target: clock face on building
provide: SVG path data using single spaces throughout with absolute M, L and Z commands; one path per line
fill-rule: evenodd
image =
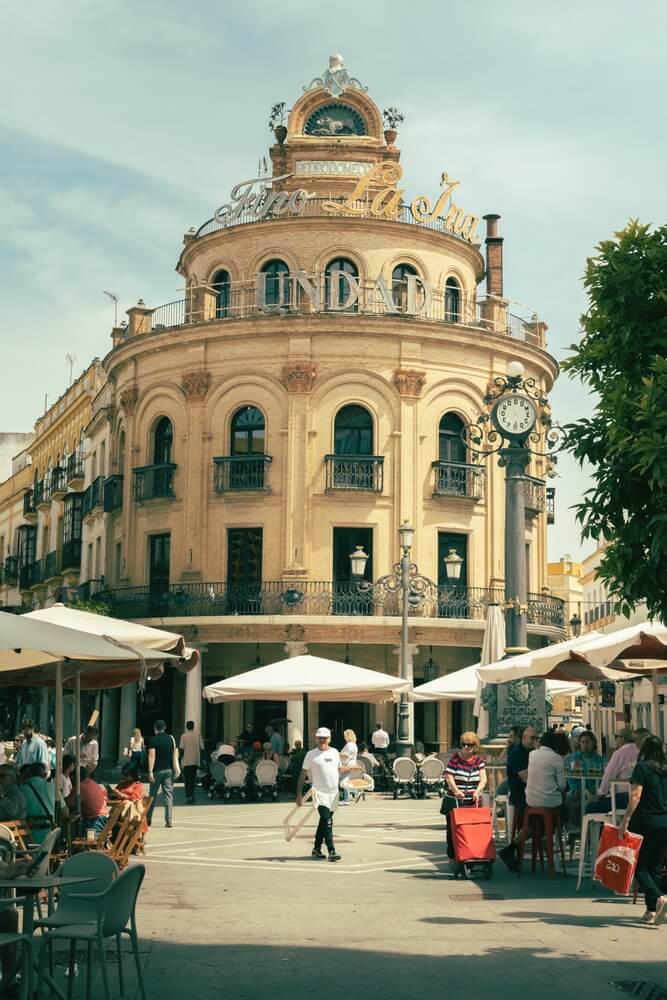
M 515 394 L 503 397 L 496 403 L 492 413 L 495 424 L 502 433 L 511 437 L 522 437 L 528 434 L 533 428 L 538 417 L 533 403 L 525 396 Z
M 309 115 L 304 128 L 304 135 L 331 137 L 357 135 L 366 135 L 367 131 L 365 123 L 361 115 L 353 108 L 344 104 L 331 102 L 321 106 Z

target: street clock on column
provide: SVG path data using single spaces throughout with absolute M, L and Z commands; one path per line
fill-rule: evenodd
M 537 412 L 533 403 L 528 397 L 519 394 L 503 395 L 495 404 L 491 412 L 492 421 L 501 434 L 510 438 L 523 438 L 533 430 L 537 419 Z

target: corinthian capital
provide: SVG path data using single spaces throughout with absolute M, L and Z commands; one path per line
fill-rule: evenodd
M 394 374 L 394 381 L 399 393 L 403 397 L 419 398 L 426 380 L 426 373 L 422 371 L 406 369 L 397 369 Z
M 134 413 L 138 399 L 139 391 L 137 385 L 132 385 L 121 391 L 120 396 L 121 405 L 124 411 L 127 416 L 132 416 Z
M 192 401 L 201 401 L 205 399 L 210 385 L 210 372 L 204 369 L 191 371 L 182 374 L 181 379 L 182 390 L 187 400 Z
M 316 375 L 316 369 L 311 363 L 293 363 L 284 365 L 282 372 L 281 380 L 289 393 L 307 393 L 311 391 L 313 387 Z

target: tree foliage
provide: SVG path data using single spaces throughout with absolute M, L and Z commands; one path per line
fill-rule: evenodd
M 581 464 L 586 460 L 592 464 L 595 485 L 585 492 L 583 501 L 575 506 L 583 537 L 607 543 L 598 573 L 626 615 L 644 600 L 650 616 L 667 621 L 667 226 L 652 231 L 634 220 L 612 240 L 604 241 L 597 248 L 597 255 L 588 260 L 584 281 L 589 295 L 589 309 L 582 319 L 582 340 L 571 346 L 572 355 L 563 365 L 571 377 L 577 377 L 595 393 L 597 401 L 593 416 L 566 426 L 567 447 Z

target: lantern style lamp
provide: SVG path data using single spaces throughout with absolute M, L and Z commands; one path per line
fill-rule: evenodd
M 454 549 L 450 549 L 448 555 L 444 559 L 446 575 L 448 580 L 455 583 L 460 580 L 463 561 L 463 558 L 458 555 Z
M 399 529 L 400 543 L 403 549 L 409 549 L 412 547 L 414 539 L 414 529 L 409 520 L 405 520 Z
M 364 551 L 363 546 L 357 545 L 354 552 L 349 556 L 351 565 L 351 572 L 353 577 L 358 578 L 363 578 L 365 573 L 369 556 Z

